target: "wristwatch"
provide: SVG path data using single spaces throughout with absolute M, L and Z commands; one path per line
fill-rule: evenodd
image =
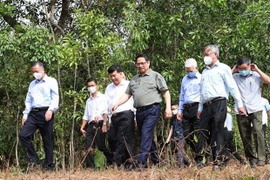
M 106 123 L 103 123 L 103 126 L 106 126 Z

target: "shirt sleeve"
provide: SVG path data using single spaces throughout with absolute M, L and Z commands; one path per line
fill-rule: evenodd
M 86 102 L 85 109 L 83 117 L 83 120 L 89 121 L 89 113 L 88 100 Z
M 169 90 L 168 89 L 168 87 L 164 78 L 161 74 L 157 73 L 157 79 L 156 80 L 158 89 L 162 92 L 163 91 Z
M 59 103 L 59 93 L 58 84 L 56 80 L 57 79 L 52 78 L 52 81 L 50 85 L 51 87 L 51 105 L 49 106 L 49 110 L 53 111 L 54 112 L 58 109 Z
M 183 85 L 184 81 L 184 79 L 183 79 L 180 87 L 180 91 L 179 102 L 179 108 L 178 112 L 181 113 L 183 112 L 184 106 L 184 94 L 185 94 Z
M 25 119 L 26 120 L 30 111 L 31 111 L 32 107 L 31 98 L 31 94 L 30 89 L 31 83 L 30 86 L 29 86 L 25 101 L 25 110 L 23 112 L 23 119 Z
M 243 107 L 243 105 L 240 94 L 239 90 L 235 81 L 232 74 L 231 70 L 229 66 L 225 66 L 224 69 L 224 78 L 225 84 L 228 89 L 230 93 L 234 98 L 235 101 L 238 108 Z
M 266 111 L 269 111 L 270 109 L 270 105 L 268 100 L 266 98 L 264 101 L 264 106 Z

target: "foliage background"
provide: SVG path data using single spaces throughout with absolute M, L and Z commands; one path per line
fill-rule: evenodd
M 24 166 L 25 162 L 18 138 L 24 104 L 24 99 L 30 82 L 33 78 L 30 69 L 30 62 L 37 60 L 45 61 L 47 74 L 57 78 L 59 84 L 61 98 L 59 111 L 55 115 L 55 164 L 58 169 L 74 168 L 79 165 L 84 153 L 84 141 L 79 130 L 86 100 L 88 96 L 85 86 L 86 79 L 92 76 L 97 77 L 100 90 L 104 92 L 106 85 L 110 83 L 107 73 L 107 68 L 113 64 L 120 64 L 123 68 L 128 79 L 137 73 L 134 62 L 135 55 L 139 52 L 147 53 L 151 60 L 151 67 L 162 74 L 168 83 L 173 102 L 179 99 L 179 87 L 184 74 L 184 60 L 193 56 L 198 62 L 200 71 L 204 68 L 202 57 L 202 50 L 205 45 L 213 43 L 220 47 L 220 61 L 233 67 L 238 57 L 245 56 L 250 58 L 260 69 L 269 74 L 270 41 L 269 37 L 270 27 L 270 2 L 263 0 L 252 1 L 246 0 L 220 0 L 216 1 L 200 0 L 168 0 L 162 1 L 152 0 L 138 1 L 124 0 L 94 0 L 90 1 L 52 0 L 20 1 L 2 0 L 0 4 L 0 93 L 1 97 L 0 108 L 1 123 L 0 130 L 0 145 L 1 168 L 12 166 Z M 157 141 L 162 144 L 166 138 L 168 130 L 168 122 L 161 116 L 155 135 Z M 42 159 L 44 155 L 40 137 L 37 132 L 35 136 L 36 147 Z M 235 136 L 237 146 L 242 153 L 242 144 L 235 123 Z M 263 96 L 270 98 L 268 86 L 262 86 Z M 229 106 L 233 108 L 233 101 L 230 97 Z M 166 158 L 173 159 L 169 154 Z

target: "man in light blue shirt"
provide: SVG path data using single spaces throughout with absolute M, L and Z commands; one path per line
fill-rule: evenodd
M 203 157 L 201 154 L 203 150 L 204 141 L 202 140 L 203 135 L 200 135 L 200 121 L 197 117 L 198 106 L 200 99 L 200 87 L 201 75 L 198 71 L 197 63 L 195 59 L 191 58 L 186 60 L 185 65 L 186 74 L 183 78 L 180 89 L 179 106 L 177 117 L 178 120 L 182 121 L 183 127 L 183 133 L 187 143 L 196 154 L 195 160 L 197 167 L 202 167 L 203 165 L 202 163 Z
M 265 166 L 265 146 L 264 137 L 262 129 L 262 115 L 263 105 L 261 101 L 261 83 L 270 84 L 270 77 L 261 71 L 255 64 L 251 64 L 251 60 L 247 58 L 239 58 L 236 66 L 232 69 L 232 73 L 236 73 L 233 76 L 236 83 L 240 92 L 242 101 L 245 109 L 247 113 L 247 116 L 243 116 L 239 110 L 235 109 L 237 115 L 237 119 L 239 130 L 243 144 L 245 152 L 245 154 L 249 161 L 252 168 L 254 168 L 258 165 L 259 166 Z M 252 128 L 256 134 L 257 138 L 257 143 L 254 144 L 256 145 L 257 157 L 254 152 L 252 146 Z M 253 129 L 251 126 L 252 123 Z
M 234 99 L 240 112 L 245 114 L 245 113 L 239 91 L 234 81 L 232 76 L 230 67 L 223 63 L 218 60 L 219 56 L 219 48 L 215 45 L 209 45 L 204 48 L 203 56 L 204 54 L 204 63 L 206 64 L 206 68 L 203 70 L 201 80 L 201 94 L 199 106 L 197 115 L 199 119 L 201 112 L 204 108 L 205 113 L 205 117 L 201 117 L 201 127 L 204 129 L 209 129 L 211 135 L 210 139 L 213 155 L 214 163 L 213 170 L 220 170 L 224 164 L 221 155 L 225 154 L 224 149 L 224 123 L 226 118 L 227 106 L 227 100 L 230 92 Z
M 45 159 L 45 170 L 53 170 L 53 156 L 54 140 L 53 127 L 54 117 L 54 113 L 58 108 L 59 101 L 58 86 L 56 79 L 49 77 L 45 74 L 44 64 L 38 61 L 33 63 L 32 68 L 32 72 L 35 79 L 30 84 L 27 95 L 25 101 L 25 110 L 23 111 L 22 128 L 19 134 L 20 140 L 22 144 L 25 155 L 29 163 L 27 170 L 29 170 L 41 163 L 32 143 L 32 137 L 38 128 L 43 140 L 44 145 Z

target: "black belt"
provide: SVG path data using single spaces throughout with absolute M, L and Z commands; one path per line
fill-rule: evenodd
M 184 104 L 185 109 L 186 108 L 189 108 L 195 106 L 199 104 L 198 102 L 196 102 L 192 103 Z
M 141 107 L 137 107 L 136 110 L 137 108 L 137 112 L 143 111 L 152 107 L 156 105 L 160 105 L 160 103 L 155 103 L 153 104 Z
M 226 99 L 224 98 L 226 97 L 218 97 L 216 98 L 215 98 L 203 104 L 203 106 L 208 106 L 214 103 L 215 102 L 222 100 Z
M 47 111 L 49 107 L 35 107 L 37 108 L 33 108 L 30 110 L 36 112 L 41 111 Z
M 131 110 L 124 110 L 126 111 L 116 112 L 118 113 L 113 113 L 112 116 L 114 117 L 126 114 L 132 112 Z

